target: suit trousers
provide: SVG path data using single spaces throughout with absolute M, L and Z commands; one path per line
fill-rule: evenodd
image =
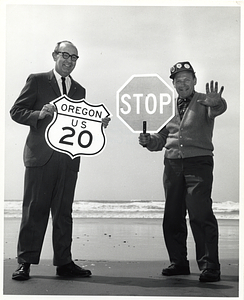
M 212 156 L 203 156 L 181 159 L 169 159 L 165 158 L 164 163 L 165 167 L 164 171 L 163 180 L 166 198 L 163 225 L 164 238 L 171 263 L 178 265 L 185 266 L 189 264 L 187 257 L 187 229 L 186 216 L 188 211 L 190 225 L 193 235 L 196 247 L 196 259 L 200 270 L 209 268 L 219 270 L 220 268 L 218 253 L 218 225 L 212 209 L 212 201 L 211 197 L 213 177 L 213 160 Z
M 23 199 L 22 216 L 18 242 L 18 262 L 23 263 L 25 262 L 35 264 L 39 263 L 42 246 L 51 211 L 52 219 L 52 238 L 54 254 L 53 259 L 53 265 L 60 266 L 69 263 L 72 259 L 71 254 L 72 232 L 72 207 L 74 196 L 75 187 L 77 179 L 77 173 L 67 167 L 65 154 L 54 151 L 49 161 L 43 167 L 27 167 L 25 172 L 24 195 Z

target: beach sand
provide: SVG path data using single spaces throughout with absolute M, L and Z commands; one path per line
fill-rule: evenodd
M 188 257 L 191 269 L 191 275 L 183 276 L 165 277 L 161 275 L 162 268 L 169 266 L 168 257 L 162 235 L 161 219 L 74 219 L 72 252 L 74 261 L 79 265 L 92 271 L 93 277 L 82 279 L 64 279 L 56 277 L 55 273 L 56 269 L 52 264 L 51 221 L 49 223 L 42 252 L 40 264 L 31 266 L 31 279 L 22 283 L 11 279 L 12 272 L 17 268 L 16 255 L 16 248 L 20 219 L 11 219 L 5 218 L 4 225 L 4 272 L 3 295 L 66 295 L 65 300 L 69 294 L 82 299 L 92 298 L 103 296 L 124 296 L 128 299 L 135 296 L 159 298 L 173 300 L 173 297 L 213 297 L 229 297 L 239 297 L 239 220 L 218 220 L 219 224 L 220 239 L 219 246 L 222 280 L 216 283 L 200 283 L 198 279 L 200 274 L 195 259 L 195 248 L 192 235 L 189 228 L 188 247 Z

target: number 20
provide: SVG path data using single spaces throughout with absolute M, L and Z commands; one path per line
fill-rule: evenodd
M 79 146 L 83 148 L 87 148 L 92 144 L 93 138 L 92 133 L 87 130 L 83 130 L 85 131 L 81 131 L 78 136 L 78 142 Z M 74 137 L 76 132 L 75 131 L 72 127 L 64 127 L 61 129 L 65 130 L 69 130 L 71 133 L 64 135 L 59 141 L 59 143 L 73 146 L 73 142 L 69 141 L 66 140 L 69 138 L 70 138 Z M 87 144 L 82 144 L 81 139 L 84 134 L 88 134 L 89 138 L 89 140 Z

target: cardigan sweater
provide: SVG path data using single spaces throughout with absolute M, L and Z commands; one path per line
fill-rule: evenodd
M 206 94 L 199 93 L 195 92 L 194 96 L 184 114 L 184 115 L 181 121 L 177 106 L 175 115 L 159 132 L 151 135 L 151 139 L 147 147 L 149 151 L 161 151 L 165 146 L 165 157 L 171 159 L 189 158 L 199 156 L 212 156 L 214 148 L 212 142 L 214 123 L 215 117 L 223 113 L 227 108 L 226 102 L 222 97 L 218 106 L 212 107 L 207 107 L 197 102 L 197 100 L 204 99 L 206 98 Z

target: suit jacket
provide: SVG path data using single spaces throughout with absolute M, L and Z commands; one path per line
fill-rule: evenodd
M 26 167 L 37 167 L 45 165 L 51 157 L 54 150 L 49 147 L 45 139 L 45 131 L 47 126 L 51 121 L 53 117 L 47 117 L 38 121 L 39 114 L 43 106 L 61 95 L 54 73 L 51 71 L 46 73 L 31 74 L 28 78 L 25 85 L 10 111 L 10 114 L 13 120 L 24 125 L 28 125 L 30 129 L 24 149 L 24 163 Z M 73 80 L 71 76 L 71 86 L 68 95 L 71 99 L 78 100 L 85 98 L 86 91 L 80 84 Z M 80 158 L 71 159 L 68 155 L 63 154 L 69 168 L 75 171 L 79 171 Z

